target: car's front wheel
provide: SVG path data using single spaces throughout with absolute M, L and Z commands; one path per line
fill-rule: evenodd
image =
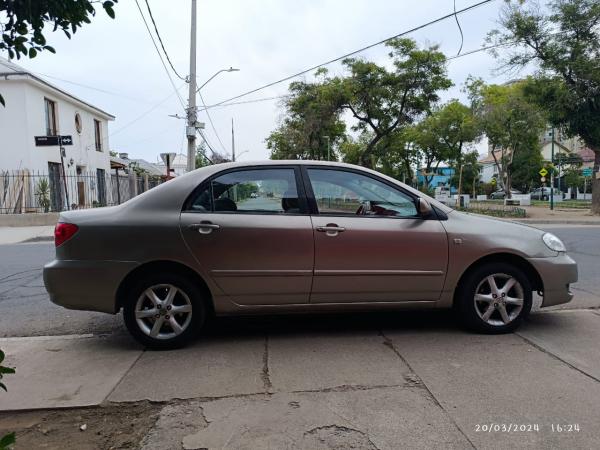
M 129 291 L 124 306 L 124 321 L 129 331 L 137 341 L 150 348 L 157 349 L 168 349 L 181 347 L 186 344 L 197 334 L 205 320 L 205 308 L 201 293 L 189 279 L 179 274 L 149 274 L 142 277 L 135 283 Z
M 504 263 L 487 263 L 471 271 L 462 282 L 458 292 L 457 300 L 460 317 L 466 326 L 474 331 L 494 334 L 510 332 L 516 329 L 525 317 L 529 314 L 532 304 L 532 290 L 531 285 L 527 277 L 521 269 L 510 264 Z

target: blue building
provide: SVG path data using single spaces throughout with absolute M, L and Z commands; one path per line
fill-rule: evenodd
M 451 194 L 455 194 L 457 191 L 457 187 L 453 186 L 450 186 L 450 179 L 454 176 L 455 170 L 450 167 L 443 167 L 441 166 L 436 169 L 431 168 L 431 172 L 434 173 L 429 182 L 429 186 L 432 190 L 437 187 L 450 187 Z M 419 168 L 417 176 L 417 180 L 419 185 L 423 185 L 425 182 L 425 168 Z

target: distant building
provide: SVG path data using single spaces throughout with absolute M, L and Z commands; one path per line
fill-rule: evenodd
M 0 108 L 0 170 L 26 170 L 51 173 L 59 169 L 61 162 L 59 146 L 41 147 L 35 145 L 35 136 L 46 136 L 65 135 L 72 136 L 72 145 L 65 145 L 65 172 L 109 170 L 108 121 L 114 120 L 114 116 L 94 106 L 51 84 L 16 64 L 0 58 L 0 92 L 7 106 Z
M 428 178 L 431 176 L 431 180 L 429 181 L 428 185 L 431 189 L 438 187 L 449 187 L 452 194 L 457 191 L 456 187 L 450 185 L 451 178 L 453 177 L 455 172 L 454 168 L 449 167 L 445 166 L 440 166 L 436 169 L 432 168 L 430 173 L 426 173 L 426 168 L 422 168 L 418 169 L 417 178 L 418 184 L 421 185 L 425 184 L 426 174 Z

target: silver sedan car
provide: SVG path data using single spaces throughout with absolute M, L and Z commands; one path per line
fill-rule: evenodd
M 528 226 L 455 211 L 416 190 L 377 172 L 352 165 L 311 161 L 266 161 L 254 163 L 227 163 L 202 168 L 165 183 L 119 206 L 61 213 L 56 229 L 56 259 L 44 267 L 44 283 L 52 301 L 67 308 L 115 313 L 122 309 L 126 326 L 137 340 L 150 348 L 172 348 L 186 344 L 212 315 L 227 315 L 430 308 L 454 308 L 468 328 L 489 334 L 513 331 L 531 310 L 533 291 L 543 294 L 543 307 L 571 301 L 570 284 L 577 281 L 577 266 L 556 236 Z

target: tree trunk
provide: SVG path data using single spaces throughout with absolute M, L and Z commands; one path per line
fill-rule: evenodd
M 600 215 L 600 178 L 597 177 L 600 175 L 600 148 L 591 148 L 595 153 L 595 159 L 591 182 L 592 184 L 592 201 L 591 210 L 592 214 Z

